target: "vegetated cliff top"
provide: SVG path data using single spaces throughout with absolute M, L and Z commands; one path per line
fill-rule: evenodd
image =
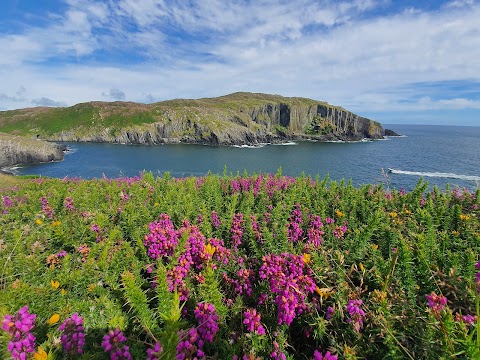
M 61 108 L 30 108 L 0 112 L 0 131 L 13 134 L 36 136 L 51 140 L 80 141 L 99 141 L 129 143 L 143 143 L 156 144 L 168 139 L 174 142 L 193 142 L 211 144 L 253 143 L 263 141 L 279 141 L 283 139 L 303 136 L 314 137 L 336 136 L 341 139 L 378 138 L 384 136 L 384 130 L 379 123 L 354 114 L 340 107 L 330 105 L 325 102 L 305 98 L 256 93 L 239 92 L 214 98 L 190 99 L 177 99 L 148 104 L 129 102 L 106 102 L 94 101 Z

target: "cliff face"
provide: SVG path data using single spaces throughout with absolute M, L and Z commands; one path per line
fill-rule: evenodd
M 28 139 L 22 137 L 3 134 L 0 134 L 0 167 L 13 166 L 11 165 L 38 163 L 44 162 L 59 161 L 63 159 L 64 154 L 61 146 L 45 142 L 40 140 Z
M 299 139 L 313 139 L 322 141 L 335 140 L 359 140 L 363 138 L 377 139 L 384 137 L 385 131 L 379 123 L 354 114 L 342 108 L 333 106 L 326 103 L 304 98 L 290 98 L 265 94 L 237 93 L 221 97 L 195 100 L 173 100 L 148 105 L 142 104 L 115 102 L 111 103 L 94 102 L 76 105 L 70 108 L 42 109 L 37 112 L 31 109 L 21 111 L 0 113 L 0 132 L 3 125 L 9 128 L 36 133 L 45 139 L 56 141 L 106 142 L 130 144 L 193 143 L 216 145 L 251 144 Z

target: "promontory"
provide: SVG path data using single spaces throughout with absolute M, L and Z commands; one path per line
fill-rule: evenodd
M 0 112 L 0 132 L 48 141 L 73 142 L 103 142 L 127 144 L 140 144 L 191 143 L 211 145 L 252 145 L 260 143 L 275 143 L 293 140 L 348 141 L 384 138 L 386 130 L 379 123 L 325 102 L 304 98 L 255 93 L 239 92 L 224 96 L 193 100 L 177 99 L 148 104 L 128 102 L 92 102 L 82 103 L 69 107 L 41 107 L 4 111 Z

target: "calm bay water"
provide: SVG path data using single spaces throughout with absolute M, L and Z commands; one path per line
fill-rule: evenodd
M 422 177 L 432 185 L 437 185 L 443 190 L 447 184 L 474 189 L 480 186 L 480 127 L 401 125 L 385 126 L 405 136 L 370 142 L 338 143 L 299 142 L 286 145 L 269 145 L 257 148 L 215 147 L 196 145 L 127 146 L 123 145 L 80 143 L 67 143 L 72 150 L 62 162 L 18 167 L 15 172 L 22 175 L 31 174 L 60 178 L 69 177 L 80 177 L 86 179 L 108 177 L 134 176 L 145 170 L 160 175 L 168 171 L 173 177 L 202 176 L 209 172 L 222 174 L 226 168 L 228 174 L 246 171 L 250 174 L 257 173 L 276 173 L 280 167 L 283 175 L 298 176 L 302 174 L 323 178 L 328 175 L 331 180 L 351 179 L 355 187 L 367 183 L 388 183 L 389 187 L 412 189 Z M 382 175 L 382 168 L 386 173 L 390 167 L 393 171 L 386 176 Z

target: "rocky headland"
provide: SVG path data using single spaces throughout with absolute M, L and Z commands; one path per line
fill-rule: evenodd
M 178 99 L 149 104 L 143 104 L 128 102 L 95 102 L 83 103 L 64 108 L 33 108 L 0 112 L 0 131 L 22 135 L 37 136 L 42 139 L 51 141 L 102 142 L 126 144 L 145 144 L 150 145 L 170 143 L 190 143 L 212 145 L 254 145 L 260 143 L 277 143 L 291 140 L 346 141 L 354 141 L 364 139 L 380 139 L 386 135 L 386 130 L 377 122 L 360 116 L 341 108 L 324 102 L 302 98 L 291 98 L 275 95 L 252 93 L 235 93 L 225 96 L 193 100 Z
M 14 165 L 25 164 L 39 163 L 55 161 L 59 161 L 63 159 L 64 155 L 65 146 L 49 143 L 45 141 L 18 136 L 0 133 L 0 170 Z M 9 172 L 7 171 L 3 170 L 3 172 Z

